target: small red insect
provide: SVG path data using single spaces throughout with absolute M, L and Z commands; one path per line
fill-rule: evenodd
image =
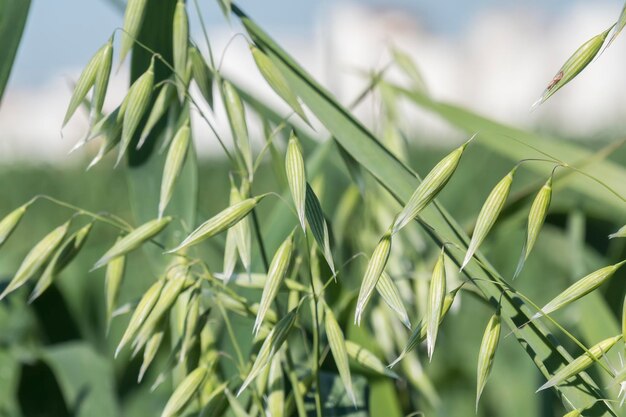
M 557 73 L 553 79 L 547 87 L 547 89 L 548 91 L 552 89 L 563 77 L 563 72 L 561 71 L 558 73 Z

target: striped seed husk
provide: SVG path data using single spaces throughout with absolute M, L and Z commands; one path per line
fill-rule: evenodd
M 292 197 L 301 227 L 306 233 L 305 219 L 306 189 L 307 185 L 304 161 L 301 147 L 297 136 L 292 132 L 289 139 L 287 149 L 285 163 L 286 175 Z
M 405 307 L 397 287 L 390 276 L 385 272 L 383 272 L 380 277 L 376 285 L 376 290 L 385 302 L 394 312 L 405 326 L 410 329 L 411 326 L 407 311 Z
M 425 321 L 420 321 L 414 330 L 404 348 L 400 354 L 389 366 L 390 367 L 394 366 L 410 352 L 417 347 L 419 343 L 426 339 L 427 333 L 427 326 Z M 457 294 L 461 287 L 459 286 L 451 291 L 445 296 L 440 319 L 440 325 L 452 305 Z
M 184 81 L 185 77 L 184 75 L 187 69 L 189 29 L 188 17 L 184 0 L 178 0 L 175 7 L 173 22 L 173 32 L 172 36 L 173 44 L 173 59 L 174 69 L 177 74 L 176 83 L 179 98 L 182 102 L 186 92 L 186 86 Z
M 171 106 L 172 100 L 175 96 L 175 91 L 176 87 L 170 82 L 166 82 L 162 86 L 155 100 L 147 120 L 145 124 L 137 144 L 137 149 L 142 147 L 154 127 L 161 119 Z
M 105 99 L 112 67 L 113 55 L 113 36 L 111 36 L 103 49 L 99 64 L 95 78 L 93 96 L 91 105 L 90 124 L 97 122 L 102 116 L 102 110 Z
M 150 365 L 153 361 L 160 347 L 164 337 L 165 331 L 166 322 L 162 321 L 159 326 L 157 330 L 150 336 L 150 338 L 146 344 L 144 351 L 142 363 L 139 372 L 137 380 L 138 384 L 142 381 L 144 376 Z
M 600 51 L 609 33 L 613 29 L 613 25 L 609 29 L 591 38 L 578 48 L 570 58 L 566 61 L 545 90 L 539 102 L 544 102 L 556 92 L 579 74 L 596 56 Z
M 94 54 L 83 70 L 77 81 L 64 117 L 62 125 L 64 127 L 69 121 L 75 112 L 81 104 L 90 90 L 96 82 L 97 75 L 102 64 L 108 45 L 109 44 L 105 44 Z
M 187 375 L 184 379 L 178 386 L 166 404 L 160 417 L 171 417 L 179 415 L 179 413 L 185 409 L 195 395 L 202 387 L 209 373 L 207 368 L 203 366 L 200 366 Z
M 22 262 L 15 275 L 8 285 L 0 295 L 0 300 L 26 283 L 40 268 L 44 266 L 53 255 L 65 237 L 69 228 L 70 220 L 62 225 L 56 228 L 48 234 L 31 249 Z
M 515 172 L 518 167 L 515 167 L 493 188 L 486 200 L 478 216 L 472 237 L 462 265 L 461 270 L 466 266 L 495 223 L 508 197 Z
M 567 365 L 558 371 L 543 385 L 536 392 L 558 385 L 572 377 L 582 372 L 607 353 L 623 336 L 620 335 L 608 338 L 588 349 L 589 352 L 585 352 L 580 356 L 574 359 Z
M 185 160 L 188 153 L 190 138 L 191 134 L 189 125 L 185 123 L 177 132 L 171 142 L 166 158 L 161 185 L 158 213 L 158 217 L 161 218 L 171 199 L 173 194 L 176 181 L 182 171 Z
M 235 242 L 241 262 L 247 272 L 250 272 L 251 262 L 251 244 L 252 238 L 250 218 L 246 216 L 234 225 L 232 229 L 235 234 Z M 235 187 L 231 187 L 231 205 L 241 202 L 249 192 L 249 185 L 244 178 L 242 181 L 241 191 Z
M 284 241 L 277 250 L 270 264 L 268 271 L 267 278 L 262 295 L 259 308 L 253 328 L 253 334 L 257 334 L 264 320 L 266 314 L 270 306 L 273 302 L 286 274 L 291 258 L 293 246 L 293 238 L 294 232 L 292 232 Z
M 527 227 L 526 238 L 518 265 L 515 272 L 514 277 L 517 277 L 522 270 L 523 266 L 534 246 L 544 223 L 550 206 L 552 194 L 552 177 L 550 177 L 537 194 L 531 206 L 527 222 Z
M 188 58 L 191 62 L 192 68 L 192 77 L 206 102 L 210 108 L 213 108 L 213 75 L 201 53 L 195 45 L 190 45 L 188 53 Z
M 152 59 L 149 67 L 131 86 L 121 106 L 123 120 L 122 133 L 118 156 L 116 166 L 121 161 L 143 116 L 148 109 L 154 85 L 154 59 Z
M 383 236 L 378 243 L 368 263 L 360 289 L 356 307 L 355 318 L 355 323 L 359 326 L 365 308 L 378 281 L 384 270 L 387 263 L 391 248 L 391 243 L 392 235 L 388 232 L 383 235 Z
M 135 309 L 130 319 L 126 329 L 116 349 L 115 356 L 116 357 L 124 346 L 126 345 L 140 328 L 146 319 L 156 303 L 166 280 L 160 279 L 153 284 L 143 295 Z
M 348 395 L 354 404 L 356 405 L 356 399 L 354 393 L 348 359 L 348 355 L 344 335 L 331 309 L 325 304 L 325 317 L 324 322 L 325 330 L 331 352 L 340 375 L 340 377 Z
M 249 180 L 252 179 L 254 167 L 252 152 L 250 145 L 247 125 L 244 105 L 234 86 L 229 82 L 223 79 L 222 86 L 223 99 L 236 147 L 243 162 L 243 168 L 248 175 Z
M 290 87 L 287 81 L 279 70 L 267 55 L 254 45 L 250 45 L 250 49 L 254 60 L 261 74 L 273 90 L 299 115 L 304 121 L 308 123 L 308 120 L 295 94 Z
M 124 18 L 123 31 L 120 54 L 120 66 L 124 61 L 126 56 L 135 42 L 142 24 L 146 6 L 147 0 L 128 0 L 126 7 Z
M 427 349 L 430 361 L 433 354 L 440 322 L 446 290 L 445 255 L 443 247 L 434 267 L 431 279 L 429 293 L 426 316 L 427 330 Z
M 350 359 L 360 366 L 377 374 L 390 377 L 397 379 L 399 376 L 384 365 L 384 363 L 373 353 L 362 346 L 350 340 L 346 340 L 345 342 L 347 353 Z
M 447 183 L 456 169 L 463 153 L 469 141 L 453 151 L 441 160 L 428 174 L 423 180 L 414 192 L 405 206 L 396 218 L 392 227 L 392 233 L 396 233 L 405 226 L 412 220 L 426 207 L 432 202 Z
M 320 202 L 311 186 L 307 182 L 306 187 L 305 210 L 305 216 L 317 244 L 321 250 L 325 259 L 333 274 L 336 273 L 330 245 L 330 236 L 328 226 Z
M 0 222 L 0 247 L 4 244 L 15 230 L 29 207 L 30 203 L 27 203 L 15 209 L 10 213 L 3 218 Z
M 75 232 L 59 247 L 49 263 L 48 263 L 29 298 L 29 303 L 33 301 L 41 295 L 52 283 L 54 279 L 74 258 L 80 251 L 84 245 L 94 223 L 89 223 Z
M 110 261 L 107 265 L 105 276 L 106 313 L 107 327 L 109 329 L 112 314 L 116 306 L 120 288 L 124 274 L 126 262 L 126 256 L 118 256 Z
M 488 378 L 490 374 L 500 337 L 501 329 L 501 323 L 499 309 L 490 319 L 484 332 L 479 352 L 477 368 L 477 382 L 476 405 L 476 409 L 478 408 L 478 404 Z
M 97 269 L 105 265 L 113 259 L 126 254 L 136 249 L 149 240 L 158 234 L 171 222 L 172 218 L 169 216 L 149 221 L 138 227 L 119 240 L 97 261 L 92 270 Z
M 616 264 L 607 266 L 593 272 L 587 275 L 573 284 L 553 299 L 542 308 L 540 312 L 536 313 L 533 318 L 537 318 L 543 315 L 547 315 L 583 297 L 597 288 L 613 276 L 616 271 L 626 262 L 626 260 Z
M 248 198 L 236 204 L 225 209 L 205 222 L 184 239 L 176 248 L 168 251 L 169 254 L 197 244 L 230 228 L 250 213 L 258 203 L 266 195 L 261 195 L 252 198 Z

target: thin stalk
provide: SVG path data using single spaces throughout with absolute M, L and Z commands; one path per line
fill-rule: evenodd
M 305 241 L 309 267 L 308 272 L 311 287 L 312 297 L 312 304 L 314 321 L 313 326 L 313 348 L 312 346 L 313 354 L 312 365 L 314 378 L 316 382 L 316 388 L 314 392 L 314 396 L 316 408 L 316 417 L 323 417 L 321 398 L 320 389 L 321 391 L 320 365 L 319 360 L 320 354 L 319 325 L 318 303 L 319 299 L 315 289 L 315 286 L 311 269 L 312 268 L 309 242 L 307 236 L 303 236 Z
M 210 63 L 212 68 L 215 72 L 215 64 L 211 44 L 209 40 L 208 34 L 204 20 L 202 16 L 200 7 L 197 0 L 194 0 L 194 5 L 196 9 L 204 38 L 208 48 Z
M 575 167 L 532 145 L 526 143 L 510 135 L 503 134 L 503 136 L 513 140 L 520 144 L 529 148 L 543 155 L 566 168 L 570 169 L 594 181 L 613 194 L 623 202 L 626 202 L 626 199 L 606 183 L 595 177 Z M 609 153 L 626 143 L 626 138 L 621 140 L 602 149 L 598 154 L 601 156 L 608 152 Z M 592 155 L 589 159 L 593 160 L 596 155 Z M 582 163 L 585 163 L 583 159 Z
M 287 344 L 286 355 L 286 368 L 287 374 L 291 384 L 297 411 L 298 413 L 298 417 L 307 417 L 307 415 L 303 398 L 298 389 L 299 381 L 297 374 L 295 372 L 295 367 L 288 348 L 289 347 Z
M 94 219 L 113 226 L 119 229 L 129 232 L 133 230 L 132 226 L 131 226 L 126 222 L 116 216 L 110 215 L 109 214 L 110 218 L 84 209 L 80 207 L 74 205 L 57 199 L 47 195 L 42 194 L 34 197 L 29 201 L 29 204 L 37 200 L 42 199 L 47 200 L 53 203 L 66 208 L 73 210 L 80 215 L 85 215 L 93 218 Z
M 229 318 L 227 313 L 224 308 L 220 301 L 217 304 L 219 308 L 223 318 L 227 331 L 229 338 L 230 339 L 236 354 L 239 365 L 239 371 L 241 376 L 243 376 L 245 366 L 245 362 L 238 342 L 235 335 Z

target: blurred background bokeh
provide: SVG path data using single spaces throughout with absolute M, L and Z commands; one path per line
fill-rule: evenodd
M 503 123 L 596 149 L 626 136 L 626 39 L 621 38 L 574 81 L 534 112 L 530 108 L 566 58 L 583 42 L 608 27 L 619 16 L 623 1 L 413 1 L 409 0 L 325 1 L 243 0 L 241 6 L 344 104 L 353 100 L 369 81 L 369 74 L 389 64 L 391 46 L 409 55 L 420 69 L 429 97 L 462 106 Z M 84 169 L 97 150 L 89 146 L 68 154 L 87 129 L 86 111 L 61 130 L 62 121 L 76 77 L 94 52 L 122 24 L 124 0 L 33 0 L 20 48 L 0 108 L 0 217 L 37 194 L 46 193 L 90 210 L 114 212 L 124 218 L 132 219 L 123 169 L 114 169 L 110 158 L 89 172 Z M 51 291 L 30 306 L 25 302 L 27 294 L 0 302 L 0 416 L 157 416 L 172 387 L 166 383 L 151 394 L 150 383 L 135 384 L 140 359 L 112 359 L 112 352 L 125 323 L 115 323 L 107 336 L 104 320 L 103 271 L 87 272 L 95 259 L 109 247 L 114 234 L 103 226 L 85 252 L 63 272 Z M 573 276 L 623 252 L 623 245 L 608 248 L 604 238 L 624 219 L 623 214 L 585 205 L 585 196 L 573 195 L 557 204 L 535 258 L 530 261 L 519 286 L 531 296 L 544 301 Z M 471 298 L 462 300 L 464 315 L 451 315 L 432 364 L 424 364 L 451 416 L 474 415 L 475 358 L 489 311 Z M 534 394 L 541 378 L 512 336 L 504 339 L 479 416 L 553 416 L 564 411 L 551 393 Z M 227 23 L 214 2 L 202 1 L 203 17 L 223 72 L 284 113 L 287 108 L 272 92 L 255 69 L 237 22 Z M 497 153 L 472 151 L 461 168 L 463 182 L 453 181 L 441 201 L 460 222 L 469 227 L 492 184 L 512 163 Z M 468 136 L 429 111 L 400 106 L 402 126 L 411 154 L 411 166 L 422 175 L 455 144 Z M 224 205 L 212 197 L 228 187 L 227 166 L 213 136 L 194 113 L 194 138 L 200 157 L 199 217 L 203 219 Z M 64 209 L 48 205 L 34 209 L 13 240 L 0 251 L 0 279 L 9 280 L 32 243 L 67 216 Z M 502 226 L 486 249 L 495 265 L 510 273 L 515 263 L 520 239 L 509 239 L 520 234 L 521 215 Z M 137 295 L 149 280 L 141 257 L 131 260 L 123 292 Z M 121 100 L 128 87 L 128 67 L 115 71 L 105 107 L 108 112 Z M 366 100 L 354 111 L 366 125 L 376 129 L 380 103 L 375 97 Z M 620 308 L 622 284 L 606 289 L 610 315 Z M 581 250 L 571 238 L 582 217 L 584 236 Z M 608 160 L 626 166 L 626 151 L 616 150 Z M 224 114 L 215 115 L 220 133 L 230 137 Z M 395 416 L 381 403 L 372 409 L 372 415 Z M 203 39 L 192 7 L 192 37 Z M 388 76 L 402 84 L 401 73 L 392 68 Z M 324 138 L 323 129 L 310 134 Z M 571 256 L 584 252 L 584 260 Z M 526 184 L 539 178 L 528 176 Z M 260 175 L 260 182 L 272 183 Z

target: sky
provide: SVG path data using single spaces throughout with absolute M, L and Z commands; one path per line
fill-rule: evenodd
M 112 29 L 122 26 L 122 12 L 114 5 L 116 0 L 33 0 L 27 24 L 10 82 L 9 88 L 35 87 L 45 82 L 50 75 L 66 69 L 84 65 L 96 49 L 109 38 Z M 590 2 L 575 0 L 527 0 L 523 2 L 507 0 L 360 0 L 352 4 L 389 8 L 396 7 L 411 15 L 431 31 L 445 35 L 454 36 L 462 33 L 475 16 L 487 10 L 524 7 L 522 8 L 541 10 L 545 19 L 549 19 L 578 4 Z M 277 33 L 289 33 L 301 37 L 311 35 L 319 17 L 324 15 L 328 8 L 340 3 L 336 0 L 240 0 L 239 5 L 272 34 Z M 197 0 L 203 9 L 206 23 L 209 27 L 225 24 L 214 0 Z M 618 4 L 617 0 L 594 1 L 594 3 Z
M 390 62 L 389 46 L 398 47 L 410 56 L 422 72 L 430 94 L 436 99 L 460 105 L 502 122 L 528 129 L 541 129 L 569 139 L 585 140 L 623 134 L 626 127 L 623 98 L 626 94 L 623 71 L 626 66 L 626 34 L 622 36 L 575 80 L 536 111 L 530 112 L 530 107 L 566 59 L 585 41 L 608 27 L 619 15 L 624 0 L 523 0 L 359 0 L 240 0 L 239 5 L 319 81 L 347 104 L 368 84 L 362 74 Z M 0 163 L 20 159 L 61 163 L 84 162 L 97 148 L 76 152 L 69 159 L 68 152 L 88 129 L 87 117 L 80 111 L 61 132 L 62 121 L 74 82 L 92 55 L 122 23 L 124 13 L 110 0 L 32 0 L 32 8 L 0 111 Z M 226 22 L 214 0 L 199 0 L 216 58 L 226 50 L 221 71 L 278 110 L 289 111 L 256 70 L 247 45 L 241 37 L 232 38 L 240 28 L 234 18 L 232 26 Z M 463 138 L 443 123 L 412 113 L 406 114 L 407 130 L 415 137 L 446 144 Z M 112 75 L 104 111 L 110 111 L 121 102 L 128 89 L 128 70 L 124 67 Z M 215 140 L 200 120 L 191 121 L 197 128 L 194 135 L 200 154 L 215 155 Z M 377 118 L 375 96 L 355 111 L 365 124 L 375 129 Z M 220 106 L 216 106 L 215 121 L 221 136 L 230 137 Z M 203 49 L 197 17 L 190 11 L 191 35 Z M 403 81 L 397 69 L 388 73 L 394 83 Z M 187 0 L 192 12 L 194 0 Z

